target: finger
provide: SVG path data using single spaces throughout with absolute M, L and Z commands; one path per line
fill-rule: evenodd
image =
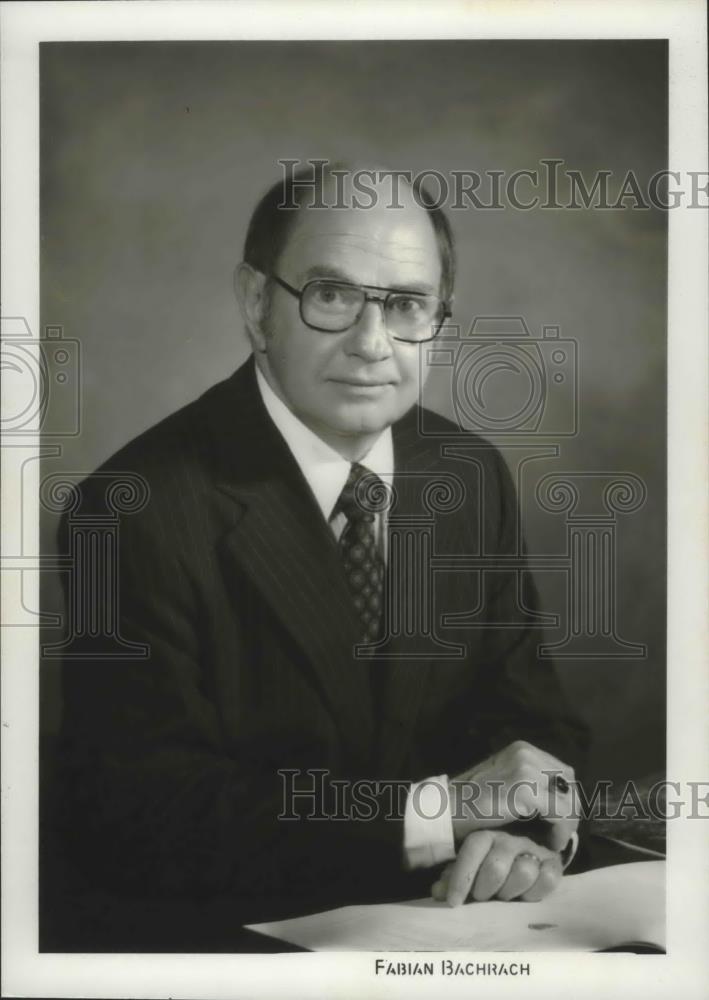
M 559 796 L 563 809 L 571 798 L 569 793 L 575 778 L 574 769 L 552 755 L 525 741 L 517 741 L 509 747 L 512 755 L 514 780 L 524 785 L 531 784 L 533 789 L 520 793 L 519 805 L 528 805 L 534 800 L 539 811 L 544 813 L 549 811 L 549 798 Z
M 540 813 L 547 803 L 548 796 L 542 792 L 540 779 L 536 775 L 532 778 L 528 777 L 516 780 L 508 787 L 506 799 L 507 813 L 515 820 L 524 820 L 529 819 Z
M 565 821 L 578 823 L 572 785 L 557 773 L 549 775 L 542 771 L 530 773 L 528 769 L 523 775 L 521 771 L 506 790 L 506 811 L 516 820 L 524 820 L 537 815 L 551 822 Z
M 576 830 L 578 826 L 578 820 L 574 819 L 563 819 L 556 821 L 546 821 L 542 824 L 540 824 L 542 837 L 544 845 L 554 852 L 562 851 L 567 845 L 572 835 Z
M 540 813 L 541 817 L 553 821 L 567 820 L 575 823 L 574 830 L 578 824 L 578 808 L 576 786 L 573 778 L 569 780 L 562 774 L 545 772 L 543 778 L 545 782 L 545 794 L 542 798 Z
M 521 898 L 527 902 L 537 902 L 549 895 L 556 887 L 560 881 L 562 876 L 561 864 L 558 858 L 544 860 L 540 867 L 538 876 L 533 886 L 523 894 Z
M 431 890 L 432 897 L 438 901 L 445 902 L 447 895 L 448 887 L 452 865 L 447 865 L 441 872 L 437 881 L 432 885 Z
M 481 902 L 493 898 L 503 886 L 511 871 L 518 849 L 513 838 L 496 838 L 495 843 L 481 863 L 473 884 L 472 895 L 475 900 Z
M 552 851 L 537 840 L 519 833 L 515 831 L 511 833 L 504 831 L 497 831 L 495 835 L 496 841 L 507 840 L 513 847 L 513 852 L 515 857 L 524 854 L 532 855 L 538 859 L 540 863 L 548 859 L 553 859 L 557 857 L 557 852 Z
M 480 865 L 491 848 L 493 841 L 493 835 L 487 831 L 478 831 L 468 835 L 464 841 L 457 857 L 451 868 L 447 896 L 447 900 L 450 906 L 458 906 L 466 900 Z
M 505 883 L 497 893 L 496 898 L 502 901 L 507 901 L 518 898 L 533 887 L 539 875 L 541 862 L 535 855 L 527 853 L 516 856 Z

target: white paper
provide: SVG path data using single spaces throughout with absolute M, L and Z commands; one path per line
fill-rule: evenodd
M 539 903 L 501 902 L 470 903 L 453 909 L 430 898 L 393 904 L 350 906 L 299 918 L 249 926 L 253 930 L 311 950 L 378 951 L 436 950 L 513 951 L 587 951 L 640 942 L 664 947 L 665 861 L 648 861 L 614 866 L 564 878 L 556 891 Z

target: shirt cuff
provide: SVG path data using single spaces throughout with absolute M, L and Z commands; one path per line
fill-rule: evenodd
M 429 867 L 453 859 L 455 855 L 452 815 L 447 775 L 442 775 L 411 784 L 407 799 L 404 817 L 404 847 L 405 861 L 408 868 Z

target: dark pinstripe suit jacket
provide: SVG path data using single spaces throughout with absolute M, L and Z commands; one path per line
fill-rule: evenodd
M 394 638 L 377 664 L 352 657 L 359 630 L 333 538 L 292 455 L 263 407 L 251 362 L 118 452 L 100 471 L 140 473 L 150 485 L 150 501 L 141 512 L 122 518 L 120 529 L 120 628 L 123 638 L 149 644 L 150 656 L 141 660 L 68 660 L 64 666 L 63 789 L 68 843 L 93 879 L 146 892 L 282 894 L 301 899 L 327 885 L 338 900 L 376 894 L 401 871 L 402 816 L 369 820 L 282 821 L 283 769 L 326 769 L 332 778 L 418 779 L 442 772 L 453 774 L 516 738 L 524 738 L 576 764 L 581 730 L 567 709 L 552 666 L 535 655 L 540 633 L 521 622 L 515 574 L 493 569 L 484 574 L 451 570 L 430 575 L 434 620 L 444 641 L 460 644 L 465 655 L 451 659 L 419 634 Z M 420 436 L 416 408 L 393 428 L 397 505 L 390 517 L 425 515 L 417 530 L 433 529 L 436 555 L 486 552 L 503 558 L 517 547 L 516 502 L 512 482 L 498 451 L 471 435 L 462 453 L 456 427 L 441 418 L 432 418 L 443 439 Z M 422 503 L 423 488 L 440 476 L 457 478 L 465 493 L 464 503 L 433 514 Z M 90 476 L 82 485 L 83 510 L 98 504 L 106 486 Z M 440 627 L 441 615 L 474 611 L 475 627 Z M 535 604 L 534 582 L 525 573 L 520 595 L 529 608 Z M 404 584 L 392 587 L 394 604 L 406 609 Z M 322 808 L 334 810 L 329 779 Z M 303 799 L 299 807 L 306 814 L 313 804 Z

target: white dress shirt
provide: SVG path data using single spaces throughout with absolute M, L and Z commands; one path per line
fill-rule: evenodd
M 341 512 L 332 518 L 333 510 L 349 475 L 351 464 L 300 421 L 275 393 L 257 366 L 256 373 L 258 387 L 268 414 L 285 440 L 300 468 L 325 519 L 338 540 L 347 522 L 347 517 Z M 412 785 L 409 791 L 404 820 L 404 849 L 408 867 L 428 866 L 455 858 L 452 818 L 447 776 L 441 775 Z M 378 476 L 386 483 L 390 483 L 395 469 L 391 428 L 386 428 L 359 463 Z M 387 553 L 385 512 L 376 514 L 376 530 L 384 559 Z

